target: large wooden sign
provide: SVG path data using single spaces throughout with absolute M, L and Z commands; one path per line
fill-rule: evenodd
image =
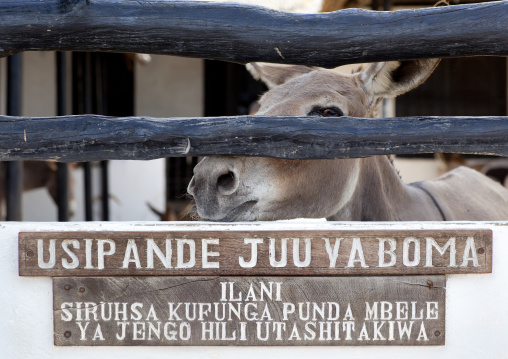
M 383 276 L 379 277 L 124 277 L 91 278 L 87 277 L 55 278 L 53 283 L 55 334 L 55 344 L 60 346 L 87 345 L 99 346 L 106 345 L 287 345 L 443 345 L 445 341 L 445 276 L 414 276 L 402 277 Z
M 19 234 L 19 273 L 24 276 L 105 276 L 128 275 L 319 275 L 434 274 L 463 273 L 486 273 L 492 271 L 492 230 L 394 231 L 329 231 L 252 231 L 136 232 L 36 232 Z

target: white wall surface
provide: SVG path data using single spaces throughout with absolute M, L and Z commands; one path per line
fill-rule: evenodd
M 405 183 L 409 183 L 418 181 L 429 180 L 437 177 L 441 174 L 441 170 L 439 162 L 433 159 L 419 159 L 399 158 L 395 158 L 394 163 L 395 168 L 398 170 L 401 177 Z
M 410 359 L 493 358 L 508 358 L 508 288 L 506 284 L 508 276 L 508 223 L 450 223 L 446 222 L 412 223 L 366 223 L 300 222 L 288 221 L 282 222 L 223 225 L 211 223 L 189 223 L 181 222 L 177 224 L 143 223 L 46 223 L 0 223 L 0 304 L 0 358 L 26 359 L 67 358 L 75 359 L 88 358 L 128 359 L 133 358 L 229 358 L 233 359 L 286 358 L 371 358 Z M 262 228 L 266 230 L 321 230 L 334 229 L 351 230 L 394 229 L 408 230 L 415 229 L 470 229 L 489 228 L 493 230 L 493 274 L 449 275 L 447 283 L 446 308 L 446 345 L 435 347 L 54 347 L 53 340 L 52 284 L 50 278 L 40 277 L 18 277 L 18 232 L 23 231 L 174 231 L 197 230 L 251 230 Z
M 56 57 L 54 52 L 24 52 L 22 55 L 22 104 L 21 115 L 26 116 L 42 117 L 56 115 Z M 45 188 L 42 188 L 31 191 L 22 193 L 22 217 L 25 220 L 38 221 L 57 221 L 57 209 L 56 205 Z
M 41 51 L 37 52 L 24 52 L 22 55 L 22 116 L 29 116 L 40 117 L 47 116 L 52 116 L 56 115 L 56 57 L 55 52 L 50 52 Z
M 202 59 L 196 59 L 162 55 L 151 55 L 151 61 L 145 65 L 136 63 L 135 74 L 135 116 L 169 117 L 202 116 L 204 101 L 204 63 Z

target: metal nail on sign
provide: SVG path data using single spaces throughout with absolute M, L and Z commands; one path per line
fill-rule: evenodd
M 53 278 L 55 334 L 55 345 L 63 346 L 168 345 L 345 345 L 443 345 L 445 341 L 445 276 L 316 277 L 91 277 Z
M 168 276 L 193 275 L 378 275 L 476 273 L 487 273 L 492 271 L 492 230 L 426 230 L 414 231 L 406 230 L 350 231 L 330 230 L 326 231 L 262 231 L 108 232 L 36 232 L 19 234 L 19 274 L 25 276 L 73 276 L 160 275 Z

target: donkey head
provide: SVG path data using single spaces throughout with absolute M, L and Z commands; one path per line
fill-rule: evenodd
M 188 191 L 194 198 L 198 215 L 203 219 L 217 221 L 244 221 L 301 218 L 319 218 L 332 216 L 353 200 L 360 173 L 361 159 L 309 160 L 289 160 L 248 157 L 206 157 L 194 168 L 194 176 L 188 187 Z M 260 98 L 258 115 L 276 115 L 372 117 L 380 101 L 385 97 L 397 96 L 417 86 L 427 78 L 437 65 L 438 60 L 414 60 L 414 61 L 374 63 L 348 76 L 332 70 L 301 66 L 254 63 L 246 65 L 252 75 L 266 83 L 270 90 Z

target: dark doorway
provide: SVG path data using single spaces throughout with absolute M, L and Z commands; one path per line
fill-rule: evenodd
M 224 116 L 247 115 L 253 102 L 257 101 L 262 93 L 266 91 L 266 86 L 252 77 L 243 65 L 231 63 L 209 60 L 205 60 L 205 116 Z
M 435 115 L 444 116 L 505 116 L 507 109 L 507 58 L 495 57 L 467 57 L 461 58 L 443 59 L 435 71 L 423 85 L 397 98 L 396 103 L 396 112 L 397 116 Z

